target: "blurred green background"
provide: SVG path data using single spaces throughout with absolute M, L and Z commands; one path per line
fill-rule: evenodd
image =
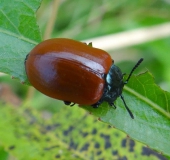
M 38 24 L 42 33 L 42 37 L 44 37 L 47 27 L 52 16 L 54 19 L 54 23 L 50 37 L 65 37 L 82 41 L 96 37 L 119 33 L 126 31 L 132 31 L 141 28 L 159 25 L 170 21 L 170 0 L 104 0 L 64 0 L 56 1 L 55 6 L 53 1 L 49 0 L 43 0 L 42 4 L 37 13 Z M 139 58 L 144 57 L 144 62 L 135 73 L 139 73 L 148 69 L 153 75 L 155 78 L 155 82 L 168 92 L 170 88 L 170 35 L 164 38 L 157 39 L 139 44 L 120 48 L 107 50 L 114 60 L 116 65 L 119 66 L 124 73 L 128 73 Z M 29 105 L 41 110 L 46 110 L 52 113 L 56 112 L 61 108 L 56 106 L 56 104 L 62 107 L 63 103 L 59 101 L 51 99 L 34 90 L 30 89 L 30 87 L 22 85 L 18 81 L 10 79 L 11 77 L 4 75 L 0 75 L 0 85 L 1 89 L 0 96 L 1 100 L 16 106 L 22 105 L 26 101 L 29 99 Z
M 83 40 L 95 37 L 103 36 L 122 32 L 136 29 L 146 27 L 154 26 L 168 22 L 170 22 L 170 0 L 130 0 L 121 0 L 123 1 L 116 0 L 112 1 L 112 0 L 70 0 L 62 0 L 58 5 L 58 9 L 53 30 L 51 37 L 65 37 L 74 39 L 79 40 Z M 123 72 L 129 73 L 130 70 L 134 63 L 142 56 L 145 60 L 142 66 L 143 70 L 149 69 L 153 74 L 157 83 L 167 90 L 170 90 L 170 65 L 169 61 L 170 55 L 170 35 L 167 37 L 153 40 L 149 42 L 145 42 L 137 45 L 132 45 L 128 47 L 123 47 L 123 48 L 107 50 L 112 56 L 115 61 L 116 65 L 120 66 Z M 43 34 L 44 33 L 48 20 L 51 15 L 52 5 L 52 1 L 44 0 L 37 14 L 38 19 L 38 23 Z

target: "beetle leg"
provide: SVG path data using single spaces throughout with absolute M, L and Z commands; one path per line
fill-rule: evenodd
M 115 104 L 113 103 L 114 108 L 116 109 L 117 108 Z
M 92 42 L 89 42 L 88 46 L 93 47 Z
M 93 108 L 98 108 L 100 106 L 98 105 L 92 105 Z
M 26 66 L 26 62 L 28 58 L 29 54 L 27 54 L 25 59 L 24 63 Z
M 126 104 L 125 100 L 124 99 L 123 95 L 120 96 L 123 102 L 125 107 L 132 119 L 134 119 L 134 117 L 131 111 Z
M 92 108 L 98 108 L 99 107 L 99 103 L 96 103 L 90 106 L 94 107 Z
M 76 104 L 68 101 L 64 101 L 65 106 L 66 105 L 69 105 L 71 107 L 75 105 Z M 72 104 L 71 105 L 71 103 L 72 103 Z
M 93 47 L 92 42 L 89 42 L 88 44 L 84 42 L 83 43 L 91 47 Z
M 92 108 L 98 108 L 100 104 L 98 103 L 96 103 L 90 106 L 94 107 Z
M 66 105 L 70 105 L 72 103 L 68 101 L 64 101 L 65 106 Z
M 72 103 L 72 105 L 70 102 L 70 107 L 74 106 L 75 104 L 76 103 Z
M 114 107 L 115 110 L 117 108 L 115 104 L 112 102 L 110 103 L 109 104 L 109 105 Z

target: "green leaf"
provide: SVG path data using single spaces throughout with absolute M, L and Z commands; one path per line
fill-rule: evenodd
M 51 114 L 47 112 L 41 112 L 34 109 L 26 106 L 21 108 L 12 107 L 8 105 L 4 105 L 0 104 L 0 144 L 4 146 L 6 152 L 20 160 L 51 159 L 49 160 L 62 159 L 74 159 L 79 160 L 92 159 L 124 159 L 125 156 L 128 159 L 138 159 L 149 160 L 147 159 L 157 160 L 164 157 L 163 156 L 142 145 L 141 143 L 133 141 L 129 138 L 123 133 L 103 123 L 98 122 L 95 117 L 89 115 L 83 110 L 76 106 L 74 107 L 63 106 L 58 112 Z
M 37 43 L 41 41 L 41 38 L 38 26 L 36 24 L 35 12 L 40 5 L 41 0 L 29 0 L 31 1 L 25 0 L 0 0 L 0 58 L 0 71 L 9 74 L 13 77 L 19 79 L 23 82 L 26 80 L 26 76 L 25 72 L 24 61 L 26 56 L 29 52 Z
M 3 147 L 0 147 L 0 160 L 8 160 L 8 154 L 4 149 Z
M 126 133 L 132 138 L 143 143 L 152 148 L 166 155 L 170 155 L 170 135 L 169 137 L 170 129 L 170 113 L 169 115 L 170 107 L 170 93 L 164 91 L 154 83 L 154 80 L 152 76 L 149 72 L 144 73 L 146 74 L 141 74 L 137 76 L 132 76 L 128 84 L 124 88 L 123 94 L 126 102 L 129 107 L 133 113 L 135 118 L 132 120 L 125 108 L 123 103 L 119 97 L 116 102 L 117 110 L 109 106 L 104 102 L 98 109 L 94 109 L 85 105 L 83 108 L 87 110 L 92 114 L 99 117 L 101 121 L 109 124 L 114 127 L 119 129 Z

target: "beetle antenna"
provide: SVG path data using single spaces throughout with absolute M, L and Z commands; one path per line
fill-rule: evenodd
M 129 80 L 132 75 L 132 74 L 134 71 L 140 64 L 143 60 L 143 58 L 141 58 L 136 64 L 131 71 L 127 79 L 124 83 L 125 84 L 127 84 Z
M 123 102 L 125 107 L 129 114 L 132 119 L 134 119 L 134 117 L 132 113 L 126 104 L 124 98 L 122 94 L 121 96 L 120 96 Z

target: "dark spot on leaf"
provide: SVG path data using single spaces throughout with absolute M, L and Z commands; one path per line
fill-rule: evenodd
M 128 160 L 126 156 L 123 157 L 118 159 L 119 160 Z
M 9 150 L 11 150 L 15 149 L 15 146 L 13 145 L 11 146 L 9 146 Z
M 95 128 L 93 128 L 92 133 L 92 134 L 96 134 L 97 133 L 97 129 Z
M 108 125 L 108 128 L 112 128 L 112 126 Z
M 96 148 L 100 148 L 100 145 L 97 141 L 94 146 Z
M 48 125 L 44 128 L 48 131 L 51 131 L 56 129 L 59 125 L 60 124 L 57 124 L 53 125 Z
M 87 132 L 81 132 L 82 136 L 85 137 L 90 133 Z
M 107 143 L 106 141 L 105 148 L 106 149 L 111 147 L 111 143 L 108 141 Z
M 70 141 L 69 148 L 74 149 L 76 149 L 78 145 L 74 143 L 75 142 L 71 139 Z
M 56 155 L 55 158 L 60 158 L 61 156 L 60 155 Z
M 126 145 L 127 139 L 123 139 L 122 142 L 121 146 L 122 144 L 122 147 L 126 147 Z
M 110 140 L 110 136 L 108 135 L 100 134 L 101 137 L 104 138 L 105 142 L 105 149 L 112 147 L 111 146 Z
M 71 125 L 68 129 L 68 130 L 63 131 L 63 134 L 66 136 L 68 136 L 70 132 L 73 132 L 71 131 L 75 128 L 72 126 Z
M 117 155 L 118 153 L 117 149 L 116 151 L 115 149 L 113 152 L 112 150 L 112 155 Z
M 152 149 L 145 147 L 143 147 L 142 150 L 142 155 L 144 155 L 148 156 L 153 155 L 157 157 L 161 160 L 167 160 L 164 156 L 160 154 L 155 151 L 152 150 Z
M 88 150 L 89 144 L 87 142 L 80 150 L 81 152 L 84 151 Z
M 117 137 L 119 137 L 119 134 L 117 133 L 113 134 Z
M 46 128 L 46 130 L 50 131 L 51 129 L 52 131 L 52 126 L 51 125 L 47 125 Z
M 103 152 L 101 151 L 99 151 L 98 150 L 97 155 L 99 155 Z
M 130 145 L 129 151 L 132 152 L 134 151 L 135 142 L 134 141 L 130 139 L 129 145 Z

